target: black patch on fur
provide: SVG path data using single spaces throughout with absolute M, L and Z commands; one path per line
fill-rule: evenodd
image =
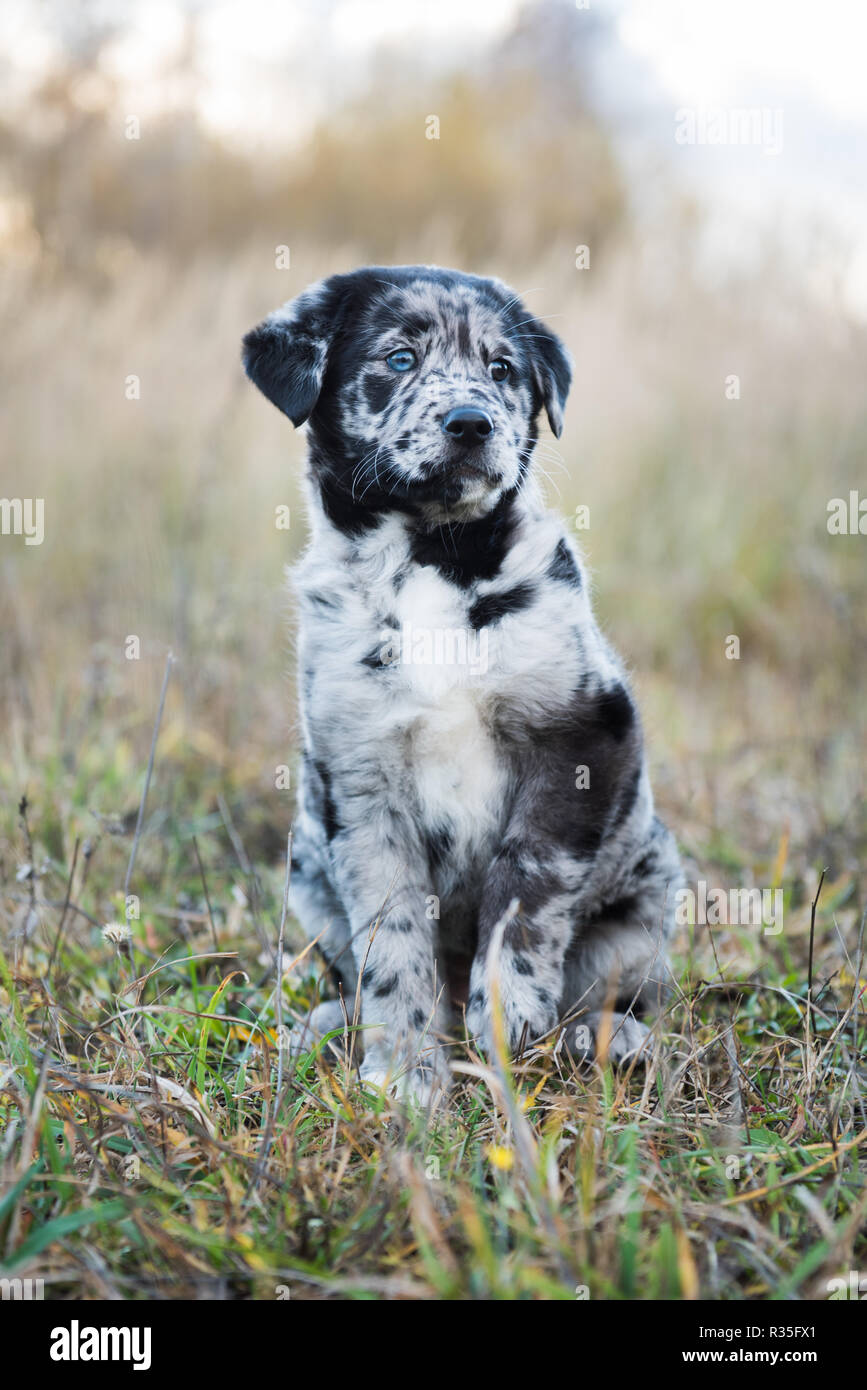
M 566 583 L 577 589 L 581 589 L 581 577 L 572 552 L 565 539 L 561 539 L 555 551 L 547 570 L 547 576 L 553 580 Z
M 360 664 L 371 669 L 378 671 L 384 669 L 384 665 L 381 659 L 381 647 L 377 646 L 370 651 L 366 656 L 362 658 Z
M 393 383 L 387 379 L 371 374 L 364 378 L 363 390 L 366 402 L 371 412 L 378 414 L 382 411 L 391 399 L 393 390 Z
M 633 917 L 639 906 L 639 898 L 635 895 L 628 895 L 613 901 L 605 906 L 593 920 L 593 924 L 597 923 L 624 922 Z
M 517 973 L 526 976 L 534 976 L 534 967 L 532 963 L 526 956 L 519 952 L 513 954 L 513 965 Z
M 378 979 L 375 969 L 369 965 L 363 972 L 361 982 L 363 988 L 377 997 L 386 997 L 392 993 L 399 983 L 399 976 L 395 974 Z
M 331 777 L 328 767 L 321 761 L 316 761 L 314 765 L 321 786 L 322 798 L 322 820 L 327 840 L 332 841 L 341 829 L 332 793 Z
M 415 926 L 412 922 L 400 917 L 394 917 L 386 915 L 381 922 L 381 928 L 392 930 L 400 934 L 409 934 L 413 932 Z
M 508 615 L 523 610 L 531 604 L 536 593 L 535 586 L 528 582 L 523 582 L 504 592 L 491 594 L 477 599 L 469 610 L 468 619 L 470 626 L 476 630 L 492 625 Z
M 330 472 L 320 471 L 317 476 L 323 509 L 329 521 L 344 534 L 351 537 L 359 537 L 379 525 L 380 513 L 376 507 L 354 499 L 350 487 L 343 487 Z
M 621 743 L 635 722 L 635 709 L 632 699 L 623 685 L 619 683 L 610 690 L 601 694 L 597 701 L 597 719 L 603 731 L 608 733 L 617 743 Z
M 441 868 L 446 862 L 454 843 L 452 831 L 446 826 L 438 826 L 427 833 L 427 846 L 429 863 L 433 869 Z
M 513 502 L 514 494 L 508 493 L 487 516 L 472 521 L 426 530 L 417 527 L 412 537 L 411 554 L 416 564 L 434 566 L 447 579 L 463 588 L 468 588 L 476 581 L 493 579 L 499 572 L 512 540 L 516 524 Z
M 354 992 L 355 986 L 353 982 L 341 972 L 340 966 L 318 945 L 317 950 L 325 965 L 326 972 L 337 993 L 347 995 L 350 991 Z
M 612 831 L 618 829 L 626 820 L 630 814 L 636 802 L 641 784 L 643 767 L 640 761 L 623 787 L 618 805 L 611 826 Z
M 394 992 L 399 982 L 399 977 L 396 975 L 392 975 L 374 984 L 373 989 L 373 993 L 376 997 L 383 998 L 388 996 Z
M 634 867 L 630 874 L 634 878 L 640 878 L 645 877 L 656 871 L 658 864 L 658 858 L 655 851 L 648 851 Z
M 541 833 L 544 843 L 560 844 L 581 859 L 593 859 L 606 837 L 641 762 L 641 740 L 631 701 L 621 685 L 614 696 L 607 691 L 592 697 L 577 694 L 567 723 L 558 730 L 541 730 L 535 745 L 542 775 L 537 788 L 537 807 L 533 818 L 537 833 Z M 578 765 L 589 768 L 589 786 L 576 788 L 574 775 L 569 775 Z
M 504 945 L 518 953 L 524 950 L 531 950 L 541 944 L 541 934 L 539 929 L 520 912 L 506 927 L 503 936 Z M 549 894 L 546 888 L 541 894 L 537 893 L 533 910 L 537 910 Z
M 527 746 L 517 744 L 513 753 L 519 785 L 509 825 L 509 837 L 494 862 L 483 899 L 481 932 L 489 930 L 516 896 L 530 918 L 560 887 L 554 874 L 528 872 L 527 851 L 543 862 L 553 846 L 563 849 L 580 861 L 592 861 L 613 828 L 618 814 L 636 794 L 642 766 L 641 730 L 628 692 L 621 685 L 591 696 L 577 690 L 569 709 L 538 728 L 527 731 Z M 576 767 L 589 768 L 589 786 L 576 788 Z
M 646 1005 L 640 995 L 634 1002 L 632 996 L 618 998 L 615 1003 L 614 1007 L 614 1011 L 628 1016 L 632 1016 L 638 1020 L 642 1020 L 645 1016 L 647 1011 Z

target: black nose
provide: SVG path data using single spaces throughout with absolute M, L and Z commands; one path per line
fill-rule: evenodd
M 487 413 L 475 406 L 460 406 L 452 409 L 445 416 L 442 423 L 443 430 L 453 438 L 469 446 L 486 441 L 493 431 L 493 422 Z

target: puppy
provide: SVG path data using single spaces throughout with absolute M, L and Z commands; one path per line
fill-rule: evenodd
M 674 839 L 655 815 L 638 716 L 621 664 L 595 624 L 583 563 L 561 519 L 544 508 L 532 465 L 540 412 L 559 437 L 572 368 L 563 345 L 502 282 L 435 267 L 371 267 L 318 282 L 246 335 L 242 357 L 249 378 L 298 427 L 307 422 L 310 544 L 293 577 L 300 610 L 299 657 L 302 766 L 292 868 L 292 907 L 310 937 L 317 937 L 351 1011 L 359 979 L 364 1048 L 361 1076 L 380 1086 L 397 1080 L 422 1100 L 449 1078 L 442 1045 L 456 1003 L 482 1048 L 491 1049 L 495 989 L 509 1048 L 545 1037 L 567 1016 L 578 1020 L 568 1038 L 579 1053 L 592 1054 L 602 1018 L 612 1008 L 609 1054 L 618 1061 L 641 1049 L 648 1031 L 638 1017 L 660 994 L 680 872 Z M 311 1033 L 341 1026 L 339 1003 L 314 1010 Z

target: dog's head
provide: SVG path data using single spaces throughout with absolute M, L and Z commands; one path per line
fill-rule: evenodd
M 312 471 L 324 494 L 348 516 L 398 508 L 436 521 L 480 518 L 523 482 L 536 438 L 536 417 L 544 406 L 553 433 L 559 437 L 571 372 L 568 355 L 557 337 L 525 310 L 519 299 L 501 282 L 438 267 L 366 268 L 316 283 L 245 336 L 243 362 L 249 377 L 297 426 L 310 420 Z

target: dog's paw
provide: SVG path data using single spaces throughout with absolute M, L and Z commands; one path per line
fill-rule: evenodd
M 583 1015 L 576 1023 L 568 1026 L 565 1041 L 570 1052 L 578 1061 L 610 1060 L 615 1066 L 623 1066 L 635 1060 L 642 1062 L 648 1061 L 652 1053 L 652 1036 L 648 1027 L 632 1015 L 599 1010 Z
M 339 1000 L 328 1000 L 321 1003 L 313 1008 L 307 1017 L 288 1030 L 286 1046 L 290 1056 L 297 1056 L 309 1052 L 326 1035 L 344 1027 L 345 1023 L 343 1009 Z M 332 1045 L 343 1051 L 342 1038 L 334 1038 Z
M 473 1007 L 467 1011 L 467 1028 L 477 1047 L 487 1058 L 492 1059 L 497 1051 L 497 1036 L 501 1038 L 511 1056 L 517 1055 L 522 1045 L 531 1046 L 536 1039 L 543 1038 L 556 1027 L 558 1016 L 555 1008 L 543 1006 L 530 992 L 526 992 L 515 1000 L 504 1000 L 501 1006 L 502 1014 L 502 1030 L 495 1029 L 491 1009 L 482 999 L 481 992 Z
M 451 1074 L 443 1056 L 438 1052 L 419 1056 L 411 1065 L 385 1067 L 373 1059 L 365 1059 L 360 1068 L 360 1080 L 364 1086 L 402 1101 L 409 1101 L 427 1109 L 437 1097 L 447 1092 L 451 1083 Z

